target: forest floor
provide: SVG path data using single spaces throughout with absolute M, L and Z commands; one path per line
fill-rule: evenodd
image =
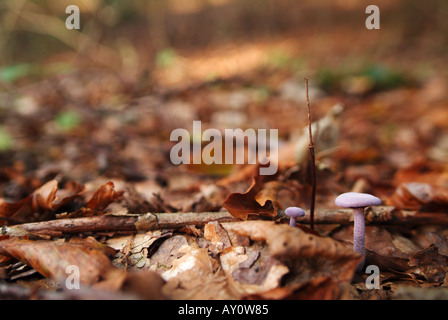
M 203 299 L 448 299 L 448 254 L 448 94 L 444 60 L 436 55 L 400 47 L 392 37 L 378 49 L 379 37 L 343 29 L 327 34 L 306 33 L 250 42 L 226 44 L 198 51 L 163 52 L 158 66 L 145 75 L 131 62 L 120 73 L 73 54 L 54 55 L 42 62 L 42 70 L 63 63 L 71 65 L 67 71 L 12 85 L 4 83 L 0 101 L 2 127 L 0 133 L 0 216 L 3 227 L 0 245 L 1 296 L 5 298 L 72 299 L 88 298 Z M 201 120 L 202 129 L 278 129 L 278 151 L 277 174 L 261 176 L 256 164 L 206 165 L 204 152 L 201 164 L 173 164 L 169 154 L 177 142 L 169 140 L 171 132 L 182 127 L 192 133 L 194 120 Z M 355 271 L 361 257 L 353 252 L 353 219 L 351 210 L 338 208 L 333 201 L 339 194 L 351 191 L 373 194 L 381 199 L 383 205 L 366 209 L 366 265 L 378 266 L 379 276 L 373 283 L 369 272 Z M 313 132 L 317 169 L 314 231 L 310 229 L 310 209 L 312 178 L 308 144 L 305 76 L 310 82 L 309 93 L 312 122 L 319 121 L 318 129 Z M 282 211 L 291 205 L 306 209 L 308 215 L 291 228 Z M 66 290 L 76 284 L 75 275 L 79 276 L 81 290 Z M 102 51 L 88 53 L 100 61 Z M 201 151 L 208 143 L 202 140 Z M 349 45 L 356 43 L 356 52 Z

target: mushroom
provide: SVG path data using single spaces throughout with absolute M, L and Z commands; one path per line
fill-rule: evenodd
M 296 220 L 297 218 L 305 216 L 305 211 L 302 209 L 298 207 L 289 207 L 285 210 L 285 214 L 289 216 L 290 218 L 290 225 L 291 227 L 295 227 L 296 225 Z
M 335 204 L 341 207 L 352 208 L 354 211 L 354 234 L 353 247 L 354 251 L 362 255 L 363 259 L 358 267 L 358 271 L 362 269 L 364 265 L 365 257 L 365 220 L 364 211 L 365 207 L 372 206 L 381 205 L 381 199 L 372 195 L 364 193 L 351 192 L 347 192 L 340 195 L 335 199 Z

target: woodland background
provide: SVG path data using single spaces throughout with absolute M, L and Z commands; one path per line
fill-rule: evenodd
M 447 299 L 448 254 L 446 244 L 448 204 L 448 108 L 446 55 L 448 44 L 448 5 L 442 0 L 420 2 L 399 0 L 375 1 L 381 11 L 381 30 L 366 30 L 365 2 L 350 0 L 273 0 L 105 1 L 8 0 L 0 2 L 0 213 L 2 223 L 0 289 L 1 298 L 38 299 L 130 298 L 175 299 Z M 279 174 L 271 177 L 256 177 L 254 165 L 173 165 L 169 160 L 171 130 L 191 127 L 193 120 L 201 120 L 204 128 L 270 128 L 280 130 Z M 352 190 L 371 193 L 381 198 L 384 206 L 368 210 L 367 260 L 381 269 L 381 289 L 370 290 L 365 287 L 366 275 L 353 272 L 359 258 L 350 251 L 352 232 L 350 210 L 338 210 L 333 201 L 338 194 Z M 302 139 L 307 123 L 304 77 L 308 78 L 312 121 L 322 120 L 315 136 L 317 174 L 316 229 L 288 228 L 281 211 L 289 206 L 310 207 L 311 180 L 307 138 Z M 94 229 L 112 214 L 126 218 L 147 213 L 174 213 L 173 219 L 190 212 L 198 216 L 189 222 L 136 231 L 135 226 Z M 44 224 L 39 231 L 21 228 L 23 223 L 60 221 L 85 217 L 83 229 L 51 230 Z M 80 270 L 82 290 L 67 290 L 63 287 L 66 266 L 76 264 Z M 81 10 L 81 30 L 65 29 L 66 6 L 76 4 Z M 224 205 L 234 194 L 230 221 L 207 221 L 207 217 L 226 212 Z M 250 211 L 248 221 L 231 220 L 245 214 Z M 334 105 L 343 106 L 343 111 L 333 114 Z M 285 250 L 279 239 L 290 242 Z

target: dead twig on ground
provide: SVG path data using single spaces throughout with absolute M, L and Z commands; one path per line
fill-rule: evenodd
M 178 229 L 189 225 L 202 226 L 212 221 L 225 222 L 235 222 L 240 220 L 234 218 L 226 211 L 221 212 L 159 213 L 149 213 L 141 215 L 108 215 L 68 219 L 61 219 L 8 226 L 4 226 L 1 230 L 1 235 L 21 236 L 30 234 L 58 236 L 65 234 L 72 234 L 88 232 L 133 232 L 163 229 Z M 409 227 L 421 225 L 443 225 L 448 226 L 448 214 L 441 212 L 423 212 L 400 210 L 390 206 L 379 206 L 366 209 L 366 223 L 371 224 L 397 225 L 405 223 Z M 353 224 L 353 213 L 351 209 L 321 209 L 316 211 L 315 224 Z M 276 217 L 268 219 L 287 222 L 289 218 L 285 215 L 283 211 L 279 211 Z M 310 224 L 310 215 L 306 215 L 299 223 Z M 251 219 L 260 219 L 260 216 L 250 216 Z
M 315 158 L 314 141 L 313 143 L 311 124 L 311 115 L 309 97 L 308 80 L 309 79 L 305 78 L 306 93 L 307 113 L 308 120 L 309 138 L 310 162 L 311 160 L 312 188 L 311 196 L 310 211 L 310 228 L 314 231 L 314 209 L 315 205 L 316 185 L 316 175 Z

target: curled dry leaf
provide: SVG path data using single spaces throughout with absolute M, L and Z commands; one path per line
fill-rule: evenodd
M 290 275 L 288 273 L 289 283 L 303 283 L 315 278 L 322 276 L 331 276 L 334 281 L 339 282 L 350 281 L 358 264 L 361 260 L 361 256 L 353 252 L 352 248 L 346 246 L 335 240 L 307 233 L 298 228 L 292 228 L 289 226 L 268 221 L 245 221 L 247 222 L 223 223 L 223 227 L 230 233 L 230 232 L 249 237 L 255 241 L 265 241 L 269 248 L 269 254 L 274 258 L 286 263 L 290 270 Z
M 41 213 L 47 211 L 53 211 L 70 202 L 81 195 L 85 187 L 73 181 L 67 182 L 64 189 L 58 189 L 58 184 L 57 180 L 51 180 L 34 191 L 31 195 L 16 203 L 8 203 L 3 200 L 0 203 L 0 216 L 5 218 L 26 219 L 33 213 Z
M 250 214 L 272 217 L 276 216 L 278 207 L 277 196 L 279 190 L 281 186 L 280 182 L 275 181 L 263 182 L 260 176 L 254 177 L 251 185 L 247 191 L 243 193 L 231 193 L 224 202 L 223 207 L 234 217 L 238 219 L 246 220 Z
M 120 199 L 125 191 L 115 191 L 114 182 L 109 181 L 98 189 L 87 203 L 87 208 L 92 210 L 99 211 L 103 211 L 111 203 Z
M 386 204 L 402 209 L 417 210 L 422 209 L 429 210 L 439 208 L 448 208 L 448 190 L 447 188 L 434 185 L 427 183 L 411 182 L 407 182 L 399 185 L 391 196 L 387 199 Z
M 408 271 L 421 276 L 422 276 L 429 282 L 434 284 L 446 286 L 448 283 L 448 243 L 446 239 L 437 233 L 431 232 L 426 235 L 427 239 L 431 244 L 426 248 L 414 253 L 410 257 L 409 264 L 412 268 Z
M 424 277 L 429 283 L 434 284 L 446 286 L 448 283 L 448 257 L 441 254 L 439 254 L 437 247 L 432 244 L 430 246 L 416 253 L 411 256 L 409 261 L 409 265 L 411 268 L 407 271 Z
M 84 186 L 72 181 L 67 182 L 64 189 L 58 189 L 58 182 L 55 180 L 51 180 L 36 190 L 31 196 L 31 200 L 32 210 L 35 212 L 48 211 L 55 210 L 64 205 L 68 203 L 80 195 L 84 190 Z
M 115 187 L 113 182 L 110 181 L 105 184 L 99 187 L 92 196 L 87 202 L 86 206 L 80 209 L 70 213 L 65 213 L 57 215 L 57 218 L 70 218 L 87 217 L 96 215 L 100 215 L 104 214 L 104 210 L 112 203 L 116 201 L 121 199 L 124 191 L 115 191 Z
M 69 242 L 59 241 L 33 241 L 16 237 L 0 241 L 0 254 L 14 258 L 32 267 L 41 274 L 46 277 L 61 283 L 67 279 L 66 267 L 73 265 L 79 268 L 80 283 L 86 285 L 90 285 L 100 280 L 104 274 L 112 268 L 111 259 L 115 253 L 115 250 L 97 242 L 93 239 L 73 239 Z

